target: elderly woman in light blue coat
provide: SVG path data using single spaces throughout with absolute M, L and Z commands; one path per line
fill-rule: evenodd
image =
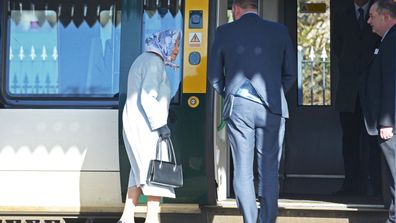
M 149 36 L 145 41 L 145 51 L 135 60 L 130 69 L 128 79 L 128 83 L 127 98 L 123 113 L 124 141 L 126 149 L 131 166 L 127 196 L 123 213 L 118 223 L 133 223 L 135 207 L 141 194 L 148 196 L 147 203 L 147 210 L 146 223 L 159 223 L 159 206 L 161 197 L 175 198 L 175 194 L 173 188 L 151 185 L 146 183 L 150 160 L 155 159 L 156 153 L 156 148 L 159 137 L 170 137 L 170 131 L 167 125 L 168 112 L 171 96 L 170 82 L 165 71 L 165 66 L 170 66 L 176 69 L 179 67 L 174 62 L 179 52 L 179 45 L 182 35 L 180 31 L 166 30 Z

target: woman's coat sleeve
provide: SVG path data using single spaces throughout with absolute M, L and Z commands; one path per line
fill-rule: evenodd
M 145 67 L 142 83 L 140 97 L 139 99 L 151 128 L 153 130 L 157 129 L 167 124 L 168 110 L 168 99 L 166 95 L 161 95 L 160 90 L 161 86 L 165 80 L 164 73 L 164 66 L 161 64 L 152 63 L 148 63 Z

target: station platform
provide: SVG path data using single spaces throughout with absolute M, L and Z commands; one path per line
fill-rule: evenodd
M 374 197 L 346 197 L 324 196 L 304 196 L 304 198 L 293 196 L 287 196 L 279 200 L 279 215 L 277 223 L 383 223 L 387 217 L 388 212 L 381 199 Z M 161 223 L 243 223 L 242 219 L 234 199 L 220 201 L 215 205 L 200 206 L 196 204 L 163 204 L 161 207 Z M 88 213 L 72 214 L 61 213 L 44 215 L 46 214 L 20 213 L 17 215 L 14 213 L 6 213 L 0 212 L 0 223 L 116 223 L 121 213 L 112 213 L 92 214 Z M 136 223 L 144 223 L 144 218 L 146 210 L 146 206 L 138 206 L 136 213 Z

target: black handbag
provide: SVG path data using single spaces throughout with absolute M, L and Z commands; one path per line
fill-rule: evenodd
M 157 143 L 156 156 L 156 160 L 151 160 L 148 172 L 147 183 L 153 185 L 165 186 L 169 187 L 176 188 L 183 186 L 183 176 L 182 165 L 178 164 L 177 163 L 175 154 L 172 142 L 170 138 L 163 139 L 160 137 Z M 162 151 L 161 147 L 162 141 L 166 141 L 167 145 L 169 161 L 162 161 Z

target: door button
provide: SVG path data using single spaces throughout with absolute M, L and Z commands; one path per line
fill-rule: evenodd
M 202 29 L 203 27 L 203 20 L 202 22 L 203 11 L 199 10 L 191 10 L 189 14 L 190 14 L 189 21 L 189 28 L 194 29 Z
M 201 56 L 199 52 L 191 52 L 189 55 L 189 63 L 192 65 L 197 65 L 199 64 L 201 60 Z

